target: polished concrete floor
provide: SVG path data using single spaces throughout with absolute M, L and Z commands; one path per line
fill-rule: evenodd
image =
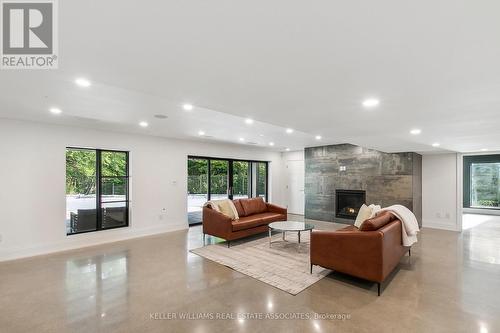
M 486 219 L 461 233 L 423 228 L 419 243 L 414 246 L 411 259 L 405 256 L 396 271 L 385 285 L 382 296 L 377 297 L 375 284 L 333 273 L 296 296 L 291 295 L 225 267 L 192 254 L 187 250 L 202 246 L 201 227 L 194 227 L 189 230 L 120 242 L 51 255 L 0 263 L 0 332 L 269 332 L 500 332 L 500 217 Z M 316 223 L 318 228 L 338 228 L 334 224 Z M 320 314 L 329 314 L 329 319 L 315 318 Z M 189 315 L 191 319 L 179 319 L 183 315 Z M 199 315 L 206 318 L 195 320 Z

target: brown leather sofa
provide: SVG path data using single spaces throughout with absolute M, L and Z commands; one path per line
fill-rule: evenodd
M 410 256 L 410 248 L 402 246 L 402 222 L 389 212 L 384 212 L 378 216 L 364 221 L 359 230 L 352 225 L 336 231 L 312 231 L 310 247 L 310 254 L 311 274 L 313 265 L 317 265 L 371 281 L 377 282 L 378 293 L 380 297 L 380 285 L 394 269 L 407 251 Z
M 209 207 L 203 207 L 203 219 L 202 223 L 204 236 L 206 234 L 225 239 L 229 247 L 230 241 L 242 238 L 259 233 L 267 232 L 269 223 L 277 221 L 287 221 L 287 209 L 268 203 L 264 202 L 263 198 L 257 198 L 233 200 L 239 216 L 239 220 L 233 220 L 225 215 Z

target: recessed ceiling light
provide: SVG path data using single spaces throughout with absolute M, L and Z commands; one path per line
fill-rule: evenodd
M 284 150 L 289 151 L 290 151 L 290 148 L 287 148 Z
M 488 151 L 488 149 L 486 148 L 482 148 L 481 151 Z
M 380 102 L 378 99 L 376 99 L 370 98 L 372 99 L 367 99 L 363 101 L 362 105 L 369 108 L 377 106 L 381 103 Z
M 432 147 L 439 147 L 440 145 L 440 143 L 436 143 L 438 142 L 434 143 L 433 142 Z
M 260 137 L 264 137 L 266 135 L 262 134 L 259 134 Z
M 57 115 L 62 113 L 62 110 L 58 108 L 52 107 L 54 108 L 50 108 L 49 111 L 53 114 Z
M 142 127 L 144 127 L 144 128 L 149 126 L 148 122 L 144 121 L 142 121 L 138 124 Z
M 413 129 L 409 132 L 413 135 L 416 135 L 421 134 L 422 131 L 419 129 Z
M 254 123 L 254 120 L 249 118 L 247 118 L 246 120 L 245 118 L 245 123 L 250 125 Z
M 205 135 L 205 132 L 204 131 L 200 131 L 199 130 L 198 135 L 203 136 Z
M 78 86 L 85 87 L 89 87 L 91 84 L 92 83 L 88 80 L 84 78 L 77 78 L 75 81 L 75 82 Z
M 270 147 L 271 146 L 274 146 L 275 145 L 274 142 L 269 142 Z
M 294 132 L 294 130 L 290 128 L 287 128 L 286 131 L 286 133 L 290 134 Z
M 239 141 L 243 141 L 241 142 L 245 141 L 245 139 L 241 137 L 240 136 Z
M 182 106 L 184 110 L 189 111 L 193 110 L 194 106 L 193 108 L 193 105 L 189 104 L 183 104 L 183 106 Z
M 320 140 L 323 138 L 319 135 L 318 135 L 316 136 L 315 137 L 316 140 Z

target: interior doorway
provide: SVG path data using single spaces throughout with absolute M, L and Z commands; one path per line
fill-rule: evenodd
M 305 168 L 303 160 L 289 160 L 286 165 L 287 179 L 287 187 L 286 185 L 287 194 L 288 212 L 291 214 L 304 215 L 305 199 L 305 193 L 304 189 L 305 183 Z

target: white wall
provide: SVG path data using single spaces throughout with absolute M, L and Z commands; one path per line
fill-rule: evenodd
M 457 177 L 457 154 L 453 153 L 448 154 L 428 155 L 423 155 L 422 168 L 422 183 L 423 227 L 436 228 L 459 231 L 461 227 L 460 218 L 457 213 L 458 208 L 457 199 L 458 194 Z
M 257 148 L 240 145 L 202 143 L 138 135 L 133 135 L 20 121 L 0 119 L 0 261 L 10 259 L 91 245 L 180 229 L 187 228 L 187 155 L 197 155 L 270 161 L 270 201 L 283 205 L 280 175 L 282 154 Z M 131 201 L 130 227 L 69 236 L 65 236 L 65 150 L 67 146 L 125 150 L 130 151 Z M 159 218 L 166 207 L 166 216 Z
M 304 153 L 305 155 L 305 151 L 304 150 L 300 150 L 298 151 L 293 151 L 282 153 L 282 159 L 285 161 L 303 161 L 305 160 Z

